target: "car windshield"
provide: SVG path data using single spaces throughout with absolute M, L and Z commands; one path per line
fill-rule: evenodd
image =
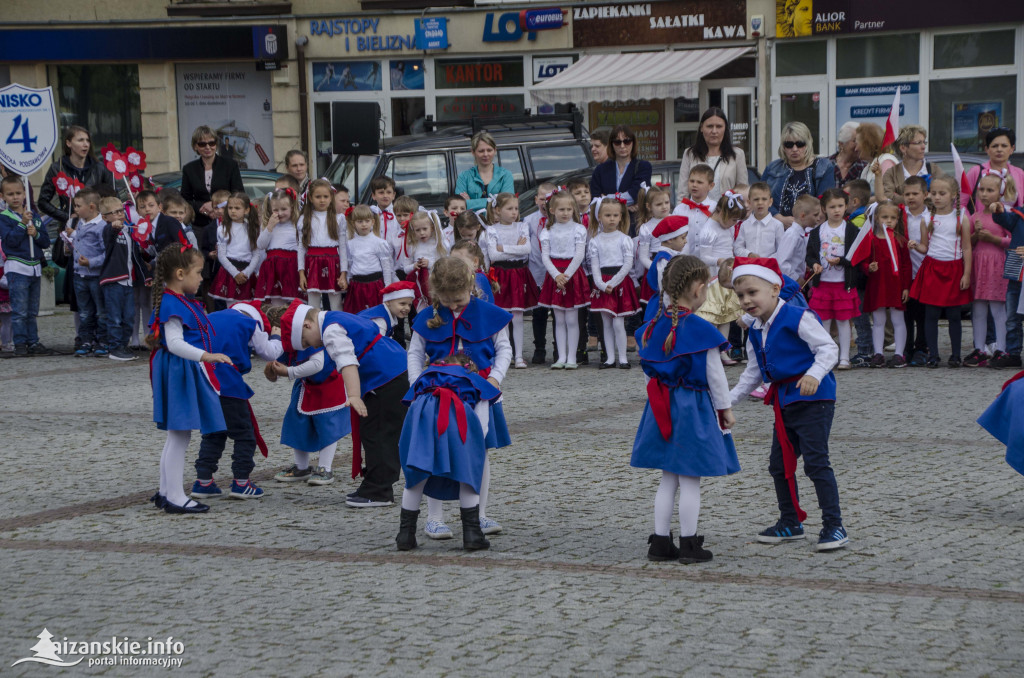
M 379 160 L 379 155 L 354 156 L 350 155 L 338 155 L 326 171 L 325 176 L 333 185 L 343 184 L 351 190 L 355 190 L 353 196 L 353 202 L 357 202 L 360 196 L 364 195 Z M 357 175 L 359 184 L 357 191 L 354 187 Z

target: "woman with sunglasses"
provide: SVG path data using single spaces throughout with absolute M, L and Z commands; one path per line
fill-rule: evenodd
M 635 221 L 636 201 L 641 190 L 641 184 L 651 185 L 652 177 L 652 167 L 649 162 L 638 158 L 638 146 L 634 132 L 627 125 L 618 125 L 612 129 L 610 136 L 612 147 L 612 155 L 608 160 L 594 168 L 590 182 L 591 195 L 595 197 L 617 194 L 626 200 L 631 222 Z M 632 222 L 629 235 L 635 235 Z
M 921 176 L 930 184 L 931 178 L 943 175 L 942 169 L 925 160 L 925 154 L 927 146 L 927 132 L 924 127 L 917 125 L 909 125 L 901 129 L 894 146 L 901 162 L 882 173 L 882 186 L 884 198 L 898 203 L 902 203 L 904 182 L 912 176 Z
M 201 232 L 210 221 L 210 215 L 214 209 L 210 201 L 212 194 L 219 190 L 226 190 L 232 193 L 245 192 L 238 165 L 234 160 L 217 154 L 218 139 L 213 129 L 205 125 L 200 125 L 192 134 L 192 148 L 200 157 L 185 164 L 182 169 L 181 197 L 192 205 L 195 212 L 193 227 L 197 232 L 197 237 L 202 241 Z
M 807 126 L 800 122 L 789 122 L 782 128 L 782 142 L 779 148 L 779 159 L 769 164 L 760 178 L 771 186 L 772 205 L 770 209 L 774 216 L 788 228 L 793 222 L 792 210 L 796 200 L 800 195 L 807 194 L 818 196 L 828 189 L 835 187 L 835 165 L 827 158 L 815 156 L 811 132 Z
M 707 197 L 716 202 L 725 191 L 733 190 L 737 185 L 748 184 L 744 150 L 732 146 L 729 124 L 724 112 L 721 108 L 712 106 L 706 110 L 700 118 L 699 133 L 694 144 L 685 151 L 681 162 L 676 194 L 677 202 L 683 198 L 690 198 L 688 179 L 692 166 L 699 164 L 706 164 L 711 167 L 715 175 L 714 184 Z
M 1007 195 L 1006 189 L 1011 181 L 1016 191 L 1016 197 L 1012 204 L 1018 207 L 1024 205 L 1024 170 L 1011 164 L 1010 157 L 1015 151 L 1015 143 L 1016 139 L 1014 130 L 1004 127 L 996 127 L 987 133 L 984 140 L 986 153 L 989 159 L 979 166 L 972 167 L 966 174 L 968 185 L 972 187 L 972 195 L 962 193 L 960 203 L 976 212 L 982 209 L 976 195 L 979 181 L 982 177 L 991 174 L 999 176 L 1001 180 L 1000 193 L 1001 198 Z

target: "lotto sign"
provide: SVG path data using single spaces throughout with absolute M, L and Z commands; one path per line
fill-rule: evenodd
M 49 164 L 58 139 L 56 112 L 51 88 L 33 89 L 15 83 L 0 89 L 0 162 L 21 175 L 29 175 Z

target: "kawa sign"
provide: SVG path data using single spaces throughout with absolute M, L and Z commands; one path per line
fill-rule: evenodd
M 0 161 L 19 175 L 29 175 L 49 164 L 58 139 L 56 111 L 51 88 L 33 89 L 16 83 L 0 89 Z
M 746 40 L 746 4 L 743 0 L 674 0 L 669 2 L 598 5 L 587 4 L 573 6 L 573 43 L 576 48 L 663 44 L 725 40 Z

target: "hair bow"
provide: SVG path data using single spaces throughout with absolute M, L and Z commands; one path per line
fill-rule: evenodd
M 319 179 L 328 183 L 333 194 L 337 192 L 337 187 L 336 189 L 329 179 L 325 177 L 322 177 Z
M 659 188 L 667 188 L 671 186 L 671 184 L 667 182 L 656 182 L 657 183 L 655 185 Z
M 723 195 L 728 199 L 727 205 L 731 209 L 744 208 L 745 206 L 743 196 L 739 193 L 730 190 L 726 190 Z
M 219 203 L 215 206 L 219 209 L 224 209 L 227 205 L 227 201 L 223 201 Z
M 293 202 L 297 201 L 298 197 L 297 193 L 294 188 L 288 187 L 284 187 L 286 188 L 282 189 L 284 193 L 290 197 Z
M 904 219 L 904 224 L 909 225 L 910 214 L 908 209 L 905 204 L 901 203 L 897 205 L 903 215 Z
M 350 216 L 354 209 L 354 206 L 350 205 L 344 212 L 344 216 L 347 218 Z
M 497 201 L 497 196 L 494 194 L 488 194 L 488 196 L 486 200 L 489 205 L 493 207 L 496 207 Z
M 592 209 L 596 207 L 599 208 L 602 201 L 604 200 L 604 196 L 599 196 L 592 199 L 589 206 L 589 209 Z
M 566 190 L 564 186 L 557 186 L 545 195 L 544 198 L 545 201 L 550 201 L 550 199 L 560 192 Z
M 996 170 L 989 168 L 984 168 L 981 172 L 981 177 L 990 176 L 996 176 L 1000 178 L 1000 198 L 1005 194 L 1008 174 L 1008 169 Z
M 641 182 L 640 186 L 641 190 L 648 191 L 652 188 L 646 183 L 648 182 Z
M 181 246 L 180 250 L 182 253 L 189 249 L 192 249 L 192 243 L 187 239 L 182 230 L 178 230 L 177 235 Z

